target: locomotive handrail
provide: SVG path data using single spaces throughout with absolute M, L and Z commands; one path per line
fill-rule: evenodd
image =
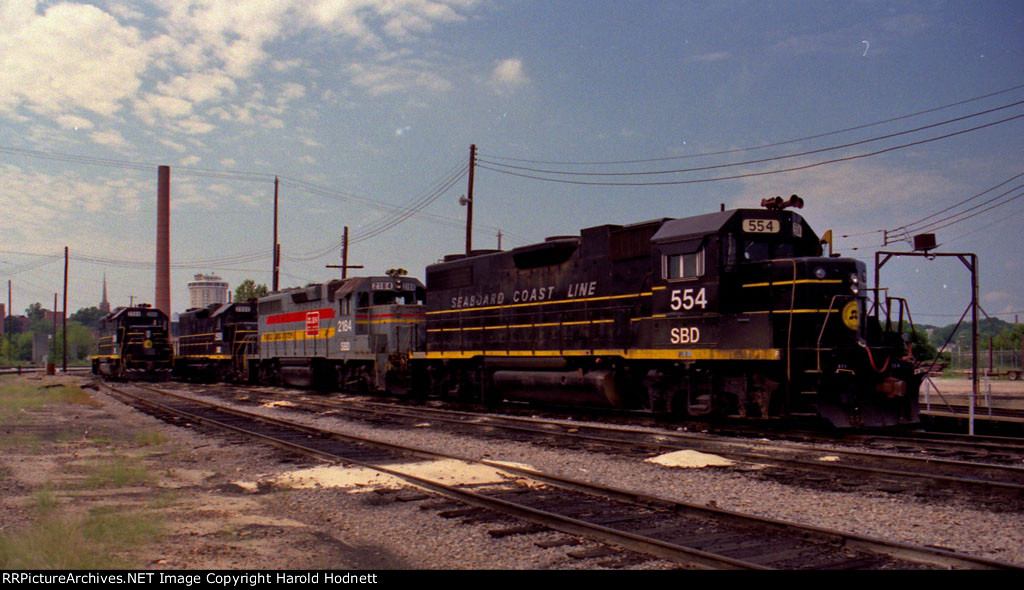
M 830 316 L 835 307 L 836 299 L 843 296 L 837 294 L 832 296 L 828 309 L 826 312 L 815 348 L 816 352 L 817 368 L 818 373 L 822 373 L 821 352 L 822 350 L 821 345 Z

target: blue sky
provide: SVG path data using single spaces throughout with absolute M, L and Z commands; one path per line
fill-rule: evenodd
M 15 313 L 40 300 L 47 308 L 63 282 L 63 246 L 71 248 L 69 311 L 98 304 L 104 272 L 113 305 L 154 298 L 156 165 L 172 167 L 172 308 L 179 313 L 188 305 L 186 283 L 195 273 L 216 273 L 235 285 L 247 277 L 270 285 L 273 176 L 281 176 L 282 287 L 334 278 L 343 225 L 351 227 L 350 261 L 375 274 L 399 266 L 422 278 L 424 266 L 464 247 L 464 171 L 471 143 L 478 146 L 481 161 L 475 176 L 475 247 L 512 247 L 598 225 L 704 213 L 726 207 L 755 206 L 765 197 L 797 193 L 808 203 L 802 213 L 819 233 L 834 229 L 837 250 L 872 263 L 884 231 L 935 223 L 941 251 L 979 253 L 983 309 L 1008 321 L 1024 311 L 1024 270 L 1018 236 L 1024 210 L 1019 175 L 1024 166 L 1024 92 L 1024 3 L 1010 2 L 760 2 L 394 0 L 233 2 L 40 2 L 0 0 L 0 282 L 12 281 Z M 944 324 L 955 321 L 969 303 L 969 276 L 957 260 L 898 259 L 883 269 L 882 284 L 909 299 L 917 322 Z M 655 174 L 640 173 L 710 167 L 704 170 Z M 909 250 L 903 241 L 887 249 Z

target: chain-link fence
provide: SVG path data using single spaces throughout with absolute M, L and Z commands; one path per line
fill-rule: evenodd
M 986 351 L 979 351 L 978 366 L 980 372 L 990 369 L 995 373 L 1004 373 L 1010 370 L 1021 370 L 1024 363 L 1021 350 L 1000 350 Z M 950 368 L 954 370 L 970 370 L 972 366 L 972 353 L 968 350 L 951 351 L 951 361 Z

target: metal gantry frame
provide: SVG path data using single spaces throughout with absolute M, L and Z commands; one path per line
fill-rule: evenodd
M 971 274 L 971 297 L 970 308 L 971 312 L 972 372 L 972 388 L 969 412 L 969 434 L 974 435 L 975 406 L 979 390 L 978 357 L 978 296 L 979 292 L 978 277 L 978 262 L 977 255 L 973 253 L 940 253 L 924 251 L 900 252 L 876 251 L 875 256 L 875 274 L 874 278 L 875 292 L 875 314 L 879 313 L 881 309 L 880 305 L 879 280 L 881 267 L 894 257 L 922 257 L 932 260 L 937 257 L 957 257 L 967 268 Z

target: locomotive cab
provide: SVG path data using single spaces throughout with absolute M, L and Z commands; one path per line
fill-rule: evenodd
M 902 359 L 906 353 L 899 340 L 868 329 L 865 263 L 854 259 L 822 256 L 821 242 L 801 216 L 780 206 L 761 210 L 743 209 L 666 222 L 654 237 L 653 262 L 661 277 L 654 284 L 654 316 L 666 319 L 652 322 L 651 345 L 676 349 L 686 368 L 669 379 L 662 373 L 657 375 L 662 387 L 673 380 L 684 382 L 671 393 L 686 400 L 686 411 L 691 414 L 729 414 L 761 417 L 806 415 L 824 417 L 836 426 L 883 425 L 917 421 L 912 366 Z

